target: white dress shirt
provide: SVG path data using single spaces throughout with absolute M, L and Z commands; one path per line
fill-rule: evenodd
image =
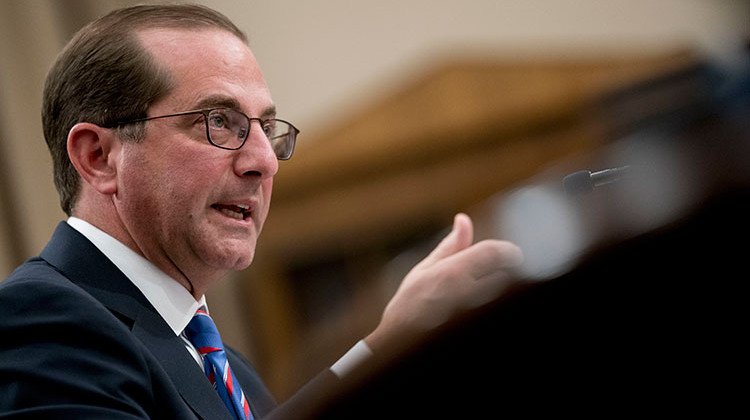
M 186 337 L 183 332 L 197 310 L 202 306 L 207 307 L 204 295 L 197 301 L 186 288 L 170 277 L 153 264 L 111 236 L 83 220 L 75 217 L 70 217 L 67 222 L 72 227 L 87 238 L 139 289 L 177 336 L 181 337 L 187 349 L 199 365 L 203 366 L 203 361 L 201 356 Z M 365 360 L 372 356 L 372 352 L 364 341 L 360 340 L 342 357 L 330 368 L 332 372 L 341 378 Z

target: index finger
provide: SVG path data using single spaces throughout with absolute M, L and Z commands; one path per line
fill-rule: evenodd
M 449 262 L 463 268 L 474 281 L 494 274 L 498 272 L 505 272 L 509 269 L 519 266 L 523 261 L 523 254 L 520 248 L 514 244 L 508 241 L 498 240 L 483 240 L 449 257 Z

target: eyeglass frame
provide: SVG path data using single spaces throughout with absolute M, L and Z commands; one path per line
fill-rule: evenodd
M 118 127 L 134 123 L 143 122 L 158 119 L 195 114 L 200 114 L 203 116 L 206 133 L 206 138 L 211 145 L 224 150 L 238 150 L 244 146 L 249 136 L 253 121 L 258 121 L 262 128 L 264 123 L 271 121 L 281 122 L 288 125 L 292 130 L 293 135 L 291 151 L 288 156 L 282 157 L 276 156 L 278 160 L 289 160 L 293 154 L 296 143 L 296 136 L 301 132 L 293 124 L 283 119 L 273 118 L 266 119 L 249 117 L 244 113 L 233 108 L 221 107 L 210 108 L 186 111 L 165 115 L 129 120 L 115 123 L 111 125 L 102 127 L 109 128 Z M 248 133 L 244 138 L 238 147 L 226 147 L 217 144 L 211 139 L 208 118 L 211 112 L 217 110 L 230 110 L 240 114 L 248 120 Z

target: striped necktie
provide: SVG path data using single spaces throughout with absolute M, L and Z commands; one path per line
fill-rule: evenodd
M 209 380 L 213 384 L 221 399 L 235 419 L 249 420 L 254 418 L 250 410 L 249 405 L 241 388 L 229 366 L 222 342 L 218 331 L 213 321 L 206 311 L 205 307 L 201 307 L 190 321 L 185 330 L 188 338 L 203 357 L 205 372 Z

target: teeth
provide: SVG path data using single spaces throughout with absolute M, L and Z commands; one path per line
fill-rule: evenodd
M 239 220 L 243 220 L 245 218 L 244 217 L 243 213 L 230 210 L 226 208 L 220 208 L 219 210 L 224 214 L 228 216 Z
M 250 205 L 244 204 L 213 204 L 212 207 L 227 216 L 239 220 L 243 220 L 250 215 Z

